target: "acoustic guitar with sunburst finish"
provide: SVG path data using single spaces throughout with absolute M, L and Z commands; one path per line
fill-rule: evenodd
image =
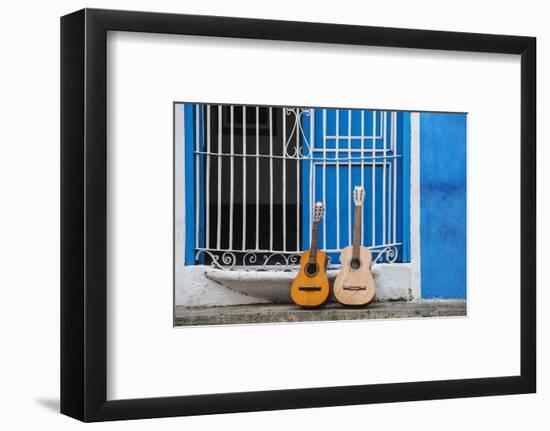
M 304 252 L 301 256 L 300 265 L 300 269 L 296 277 L 291 284 L 291 299 L 298 305 L 302 307 L 317 307 L 323 305 L 328 299 L 330 292 L 328 277 L 326 273 L 327 265 L 327 257 L 325 253 L 317 249 L 318 231 L 318 226 L 320 221 L 324 215 L 325 209 L 323 202 L 317 202 L 314 208 L 310 250 Z
M 372 255 L 369 249 L 361 246 L 361 228 L 362 208 L 365 197 L 365 193 L 362 186 L 356 186 L 353 193 L 355 206 L 354 217 L 354 228 L 353 245 L 343 249 L 340 255 L 341 269 L 334 283 L 333 292 L 335 298 L 340 304 L 359 306 L 366 305 L 373 301 L 376 289 L 375 282 L 370 270 L 372 262 Z

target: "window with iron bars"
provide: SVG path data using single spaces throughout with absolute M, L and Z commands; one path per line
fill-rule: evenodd
M 327 251 L 331 265 L 337 265 L 340 250 L 351 243 L 353 236 L 353 190 L 356 185 L 363 185 L 366 193 L 362 214 L 362 244 L 371 249 L 375 263 L 409 262 L 410 113 L 372 110 L 208 104 L 184 104 L 183 121 L 185 168 L 186 246 L 185 265 L 204 264 L 230 269 L 235 267 L 262 268 L 287 268 L 298 263 L 300 252 L 309 248 L 311 211 L 315 202 L 322 201 L 326 204 L 326 215 L 319 225 L 319 246 Z

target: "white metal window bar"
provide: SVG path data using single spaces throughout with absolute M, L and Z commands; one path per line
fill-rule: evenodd
M 396 262 L 399 243 L 397 239 L 397 163 L 401 155 L 397 153 L 396 137 L 397 129 L 397 116 L 395 112 L 377 111 L 372 113 L 372 135 L 366 135 L 365 112 L 361 110 L 360 135 L 352 135 L 352 110 L 343 110 L 347 115 L 347 133 L 342 134 L 340 128 L 340 109 L 335 110 L 335 134 L 327 134 L 327 109 L 293 108 L 280 108 L 282 134 L 276 137 L 274 131 L 274 108 L 229 105 L 229 151 L 223 151 L 223 105 L 205 105 L 202 111 L 196 104 L 195 117 L 195 147 L 196 221 L 199 217 L 199 183 L 205 182 L 205 243 L 201 248 L 199 240 L 199 222 L 195 227 L 195 247 L 197 263 L 201 255 L 209 257 L 210 264 L 224 269 L 241 268 L 260 269 L 270 267 L 285 269 L 298 264 L 300 251 L 310 246 L 301 242 L 301 228 L 300 197 L 302 192 L 301 163 L 310 163 L 309 199 L 311 215 L 314 199 L 327 201 L 327 166 L 336 165 L 336 220 L 322 220 L 320 234 L 327 253 L 337 253 L 348 244 L 341 243 L 339 223 L 345 223 L 351 241 L 353 201 L 349 192 L 347 199 L 347 219 L 341 220 L 340 195 L 340 181 L 347 181 L 348 190 L 352 189 L 352 167 L 360 167 L 361 184 L 366 188 L 371 213 L 364 212 L 362 221 L 363 243 L 366 236 L 365 223 L 370 223 L 371 241 L 367 245 L 374 254 L 375 262 Z M 260 224 L 267 222 L 260 217 L 261 195 L 260 164 L 266 158 L 269 162 L 268 178 L 269 186 L 269 236 L 268 247 L 262 247 Z M 226 216 L 222 210 L 222 178 L 229 176 L 228 245 L 222 244 L 222 225 Z M 259 112 L 263 109 L 268 111 L 268 152 L 261 151 Z M 289 186 L 297 188 L 294 192 L 296 224 L 294 232 L 287 232 Z M 235 150 L 235 110 L 242 110 L 242 151 Z M 234 194 L 235 187 L 242 188 L 242 213 L 240 223 L 236 226 L 234 214 L 235 209 Z M 281 217 L 282 229 L 282 247 L 274 246 L 274 219 Z M 316 147 L 315 143 L 315 111 L 322 114 L 322 135 Z M 216 211 L 210 209 L 212 173 L 216 176 L 217 186 Z M 282 212 L 276 213 L 274 207 L 274 189 L 282 191 Z M 278 160 L 282 165 L 282 179 L 276 183 L 273 162 Z M 235 159 L 239 160 L 241 184 L 235 184 Z M 336 248 L 326 248 L 329 232 L 336 237 Z M 255 206 L 255 221 L 246 217 L 248 204 Z M 213 149 L 211 127 L 217 128 L 217 148 Z M 307 134 L 303 128 L 303 116 L 310 117 L 310 129 Z M 235 243 L 233 231 L 240 228 L 242 232 L 241 242 Z M 204 123 L 205 143 L 201 146 L 199 126 Z M 248 176 L 247 165 L 251 158 L 255 167 L 253 175 Z M 247 110 L 254 113 L 255 124 L 247 124 Z M 377 167 L 383 168 L 381 186 L 377 186 Z M 287 176 L 290 163 L 294 164 L 295 179 Z M 254 193 L 247 193 L 248 181 L 255 181 Z M 199 165 L 203 159 L 205 164 L 204 178 L 200 178 Z M 253 151 L 249 151 L 247 136 L 254 136 Z M 347 167 L 347 178 L 341 179 L 340 166 Z M 377 237 L 377 218 L 382 222 L 381 237 Z M 381 193 L 382 208 L 376 208 L 377 193 Z M 229 172 L 225 173 L 223 161 L 229 157 Z M 321 192 L 319 196 L 315 194 L 317 180 L 321 182 Z M 215 232 L 211 232 L 211 218 L 215 215 Z M 352 148 L 352 141 L 361 141 L 360 148 Z M 213 122 L 213 112 L 217 112 L 217 124 Z M 210 171 L 213 164 L 217 165 L 217 172 Z M 287 245 L 289 240 L 295 245 L 289 249 Z M 365 173 L 370 168 L 370 179 Z M 321 175 L 315 175 L 319 166 Z M 329 148 L 330 141 L 337 143 Z M 252 241 L 248 241 L 248 235 L 253 236 Z M 347 141 L 347 147 L 340 144 Z

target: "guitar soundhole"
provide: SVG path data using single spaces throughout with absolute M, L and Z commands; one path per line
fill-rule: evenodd
M 352 259 L 350 262 L 350 267 L 354 270 L 356 270 L 360 268 L 361 264 L 360 260 L 358 259 Z
M 317 264 L 312 263 L 308 263 L 305 269 L 305 271 L 306 275 L 311 276 L 315 275 L 317 273 L 318 269 Z

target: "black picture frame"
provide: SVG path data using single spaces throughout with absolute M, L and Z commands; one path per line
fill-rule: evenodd
M 536 40 L 532 37 L 481 34 L 236 18 L 90 9 L 84 9 L 61 18 L 61 412 L 83 421 L 97 421 L 284 409 L 529 393 L 536 392 Z M 107 134 L 107 31 L 123 31 L 342 44 L 509 54 L 521 55 L 521 251 L 520 256 L 521 374 L 516 376 L 385 384 L 279 390 L 107 401 L 107 150 L 106 146 Z

